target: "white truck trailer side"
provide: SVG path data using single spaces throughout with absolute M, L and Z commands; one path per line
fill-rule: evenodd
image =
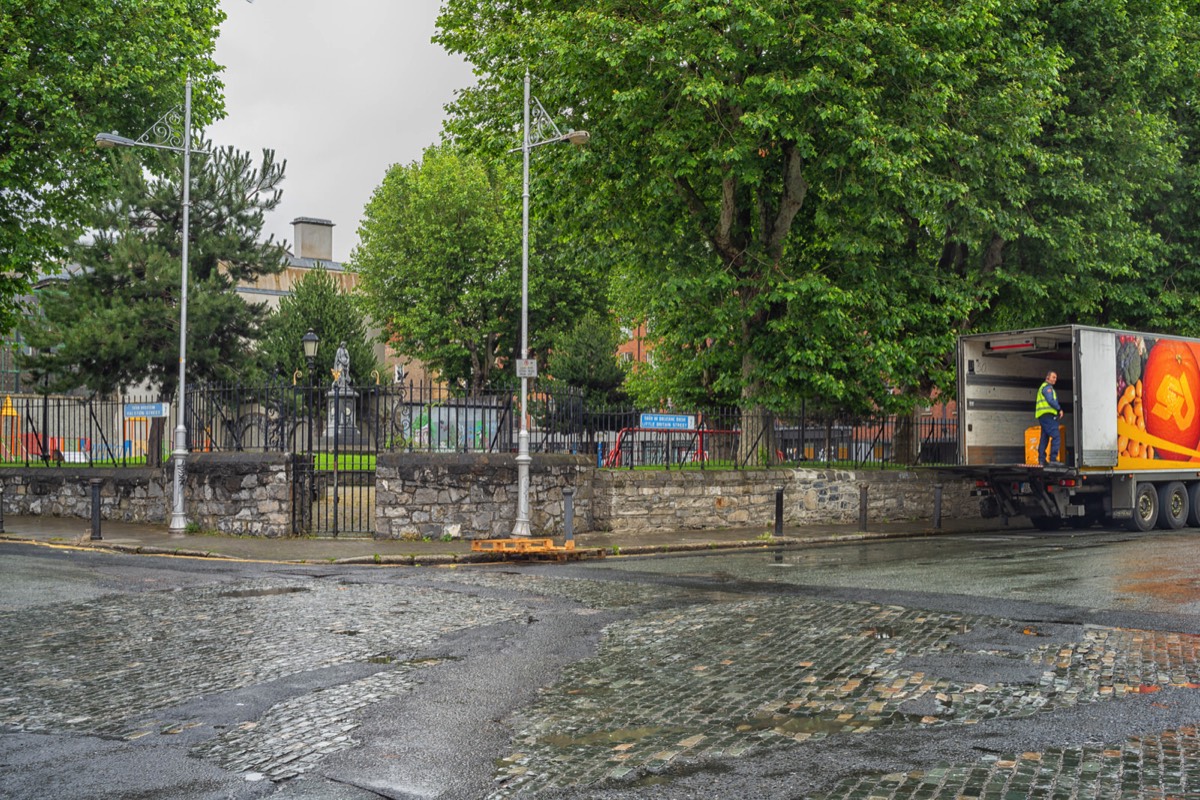
M 976 478 L 984 516 L 1027 516 L 1040 529 L 1055 529 L 1066 523 L 1079 528 L 1110 519 L 1127 525 L 1135 531 L 1200 525 L 1200 339 L 1073 325 L 960 336 L 958 347 L 958 452 L 961 471 Z M 1057 397 L 1064 410 L 1062 457 L 1043 468 L 1036 464 L 1035 395 L 1049 370 L 1058 372 Z

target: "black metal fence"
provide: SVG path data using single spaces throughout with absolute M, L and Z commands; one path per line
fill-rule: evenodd
M 956 461 L 957 419 L 926 414 L 875 417 L 811 412 L 802 405 L 795 413 L 757 415 L 734 408 L 689 412 L 597 407 L 577 390 L 555 391 L 534 388 L 528 402 L 531 451 L 585 454 L 609 468 L 737 469 L 778 464 L 841 466 L 861 468 L 903 464 L 947 465 Z M 514 391 L 461 395 L 433 383 L 411 383 L 358 387 L 340 393 L 327 385 L 200 386 L 188 390 L 186 426 L 189 450 L 311 453 L 448 452 L 516 452 L 520 426 L 519 397 Z M 151 397 L 123 397 L 118 400 L 34 395 L 7 395 L 0 399 L 0 464 L 72 464 L 130 466 L 160 463 L 171 451 L 176 407 Z

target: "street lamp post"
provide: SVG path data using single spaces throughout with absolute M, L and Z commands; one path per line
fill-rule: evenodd
M 559 143 L 585 144 L 589 139 L 588 131 L 573 130 L 563 134 L 536 98 L 531 95 L 530 74 L 527 68 L 524 79 L 523 143 L 520 149 L 523 155 L 521 308 L 521 356 L 517 364 L 517 372 L 520 379 L 520 422 L 518 440 L 518 493 L 517 514 L 512 533 L 515 538 L 531 536 L 529 500 L 529 468 L 532 460 L 529 449 L 530 438 L 527 408 L 529 379 L 537 376 L 536 361 L 529 359 L 528 338 L 528 289 L 530 178 L 530 151 L 537 146 Z M 531 141 L 531 119 L 535 127 L 536 141 Z
M 319 338 L 311 328 L 301 339 L 304 355 L 307 361 L 309 380 L 309 417 L 307 437 L 307 450 L 311 460 L 312 454 L 312 443 L 313 409 L 315 398 L 314 366 L 319 344 Z
M 314 367 L 320 339 L 311 328 L 301 339 L 302 346 L 308 369 L 308 396 L 307 445 L 304 469 L 304 495 L 301 500 L 304 510 L 303 516 L 305 533 L 312 533 L 312 513 L 314 497 L 315 467 L 313 445 L 314 410 L 316 398 Z
M 193 152 L 208 153 L 204 151 L 193 151 L 191 135 L 191 105 L 192 81 L 189 75 L 186 80 L 181 135 L 175 126 L 179 123 L 180 108 L 176 107 L 169 111 L 135 141 L 111 132 L 96 134 L 95 142 L 98 147 L 146 147 L 183 153 L 181 290 L 180 311 L 179 366 L 177 397 L 177 424 L 174 431 L 174 451 L 173 505 L 169 523 L 169 532 L 181 536 L 187 525 L 184 498 L 185 463 L 188 454 L 185 415 L 186 385 L 186 356 L 190 190 L 190 159 Z

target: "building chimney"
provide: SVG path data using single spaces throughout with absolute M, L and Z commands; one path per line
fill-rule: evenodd
M 298 258 L 302 258 L 332 262 L 332 231 L 334 224 L 329 220 L 306 217 L 298 217 L 292 221 L 294 232 L 294 255 Z

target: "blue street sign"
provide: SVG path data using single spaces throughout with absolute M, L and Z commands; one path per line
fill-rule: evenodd
M 124 406 L 124 418 L 136 418 L 159 417 L 164 418 L 169 415 L 168 404 L 164 403 L 126 403 Z
M 640 417 L 640 428 L 686 430 L 695 428 L 694 416 L 690 415 L 650 413 L 642 413 Z

